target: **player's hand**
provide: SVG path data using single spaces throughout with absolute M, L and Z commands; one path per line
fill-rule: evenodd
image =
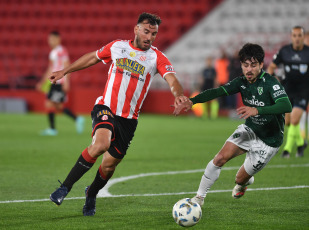
M 190 99 L 186 97 L 186 99 L 182 99 L 180 102 L 179 100 L 176 104 L 176 99 L 174 104 L 174 106 L 173 104 L 174 110 L 173 114 L 176 116 L 179 115 L 182 110 L 184 110 L 186 112 L 190 109 L 191 109 L 193 104 L 191 100 Z
M 258 115 L 258 111 L 257 108 L 253 107 L 243 106 L 241 107 L 236 110 L 238 115 L 240 115 L 239 118 L 242 118 L 247 119 L 249 117 Z
M 49 76 L 48 77 L 48 78 L 52 84 L 56 84 L 57 81 L 64 77 L 64 75 L 65 75 L 63 70 L 54 72 Z

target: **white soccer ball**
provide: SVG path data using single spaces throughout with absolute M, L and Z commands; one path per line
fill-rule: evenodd
M 173 217 L 176 223 L 181 226 L 185 227 L 189 227 L 194 225 L 198 223 L 202 216 L 202 211 L 200 205 L 194 202 L 192 202 L 190 198 L 186 198 L 179 200 L 173 207 Z

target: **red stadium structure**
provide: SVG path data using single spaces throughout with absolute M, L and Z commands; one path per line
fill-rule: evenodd
M 70 54 L 71 61 L 75 60 L 85 53 L 96 50 L 111 41 L 117 39 L 133 39 L 133 28 L 140 13 L 144 12 L 157 13 L 163 21 L 157 39 L 154 44 L 161 50 L 165 49 L 179 38 L 223 0 L 151 0 L 147 1 L 137 0 L 116 0 L 112 1 L 102 0 L 90 0 L 86 1 L 78 0 L 11 0 L 9 1 L 0 1 L 0 13 L 1 17 L 0 28 L 0 97 L 22 98 L 26 100 L 29 110 L 39 112 L 44 111 L 44 95 L 33 88 L 47 67 L 49 48 L 47 44 L 47 36 L 50 31 L 56 30 L 60 32 L 63 42 Z M 100 64 L 72 74 L 71 82 L 72 86 L 69 96 L 69 106 L 78 113 L 87 113 L 92 109 L 92 104 L 97 96 L 101 95 L 107 78 L 108 65 Z M 171 113 L 169 105 L 174 101 L 169 91 L 150 91 L 144 105 L 143 112 Z

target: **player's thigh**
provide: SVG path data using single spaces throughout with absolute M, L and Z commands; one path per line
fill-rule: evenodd
M 267 145 L 262 141 L 258 139 L 254 145 L 252 145 L 252 147 L 247 153 L 244 164 L 244 168 L 247 173 L 252 176 L 263 169 L 269 162 L 278 152 L 279 151 L 279 147 L 272 147 Z
M 296 125 L 299 124 L 301 118 L 304 111 L 302 108 L 298 107 L 293 107 L 291 114 L 290 121 L 290 122 L 292 125 Z
M 109 149 L 111 142 L 112 133 L 110 129 L 104 128 L 98 128 L 95 133 L 92 139 L 92 143 L 91 144 L 88 148 L 88 151 L 91 157 L 97 157 L 101 155 Z
M 243 154 L 247 151 L 243 149 L 238 146 L 232 142 L 228 141 L 227 140 L 222 148 L 215 157 L 213 161 L 213 163 L 217 166 L 221 167 L 228 161 L 233 158 Z
M 52 101 L 48 99 L 45 101 L 45 107 L 48 109 L 56 109 L 56 107 L 55 102 Z

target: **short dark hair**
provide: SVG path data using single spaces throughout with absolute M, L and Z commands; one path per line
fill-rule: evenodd
M 294 26 L 291 30 L 291 34 L 293 30 L 296 29 L 301 29 L 305 35 L 305 31 L 303 27 L 298 25 Z
M 59 38 L 60 34 L 58 31 L 52 31 L 51 30 L 50 35 L 58 36 Z
M 246 43 L 241 49 L 239 52 L 239 58 L 241 62 L 245 62 L 245 61 L 254 59 L 258 61 L 260 63 L 264 62 L 264 58 L 265 54 L 263 48 L 259 45 L 258 44 Z
M 151 13 L 142 12 L 144 13 L 140 14 L 138 19 L 137 24 L 144 22 L 146 20 L 148 21 L 146 22 L 153 26 L 158 25 L 158 27 L 161 23 L 161 21 L 160 17 L 154 14 L 149 14 Z

